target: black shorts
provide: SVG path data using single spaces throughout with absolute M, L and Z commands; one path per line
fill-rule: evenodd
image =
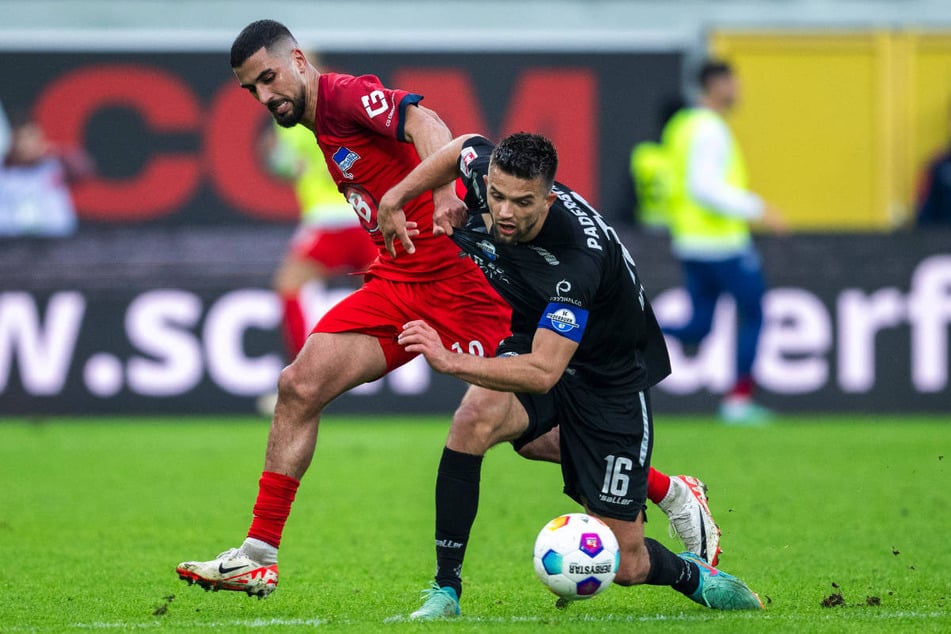
M 564 493 L 596 514 L 623 520 L 634 520 L 646 507 L 648 474 L 653 442 L 653 429 L 648 391 L 605 390 L 589 385 L 569 368 L 567 372 L 547 394 L 515 394 L 528 414 L 529 426 L 525 433 L 513 442 L 516 449 L 541 436 L 559 425 Z M 502 343 L 498 355 L 520 354 L 529 351 L 531 343 L 519 337 L 511 337 Z

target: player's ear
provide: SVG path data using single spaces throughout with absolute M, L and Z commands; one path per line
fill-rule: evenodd
M 303 74 L 309 62 L 305 53 L 300 48 L 294 48 L 291 52 L 291 60 L 294 67 L 299 73 Z
M 550 190 L 546 197 L 546 207 L 550 208 L 554 203 L 557 198 L 557 196 L 554 192 Z

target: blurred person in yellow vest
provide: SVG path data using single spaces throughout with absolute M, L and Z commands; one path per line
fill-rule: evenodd
M 643 141 L 635 146 L 631 152 L 629 165 L 637 201 L 637 221 L 643 228 L 653 231 L 665 231 L 668 223 L 667 207 L 669 196 L 671 171 L 669 158 L 662 145 L 652 141 Z
M 333 276 L 364 272 L 376 256 L 377 249 L 360 224 L 355 211 L 338 190 L 312 132 L 301 125 L 287 128 L 272 123 L 263 143 L 267 167 L 275 174 L 292 182 L 301 211 L 301 218 L 284 257 L 274 276 L 273 286 L 284 304 L 283 331 L 288 361 L 292 361 L 303 346 L 313 324 L 308 323 L 301 297 L 303 286 L 310 284 L 324 285 Z
M 664 145 L 657 140 L 645 140 L 635 145 L 631 152 L 629 162 L 629 171 L 636 201 L 635 217 L 639 225 L 648 231 L 666 233 L 669 221 L 669 203 L 672 174 L 672 161 Z M 659 112 L 659 130 L 663 129 L 674 114 L 684 107 L 684 101 L 678 97 L 665 101 Z
M 753 400 L 754 384 L 752 372 L 763 321 L 762 303 L 766 287 L 759 256 L 752 241 L 750 223 L 758 222 L 777 232 L 786 232 L 785 220 L 777 210 L 748 189 L 746 168 L 742 152 L 724 118 L 739 98 L 739 81 L 729 64 L 718 60 L 707 60 L 699 71 L 700 97 L 697 106 L 680 109 L 663 129 L 662 142 L 670 163 L 669 226 L 673 252 L 682 265 L 692 310 L 689 322 L 678 326 L 664 326 L 663 331 L 688 346 L 697 346 L 711 331 L 715 305 L 724 293 L 734 298 L 738 318 L 735 384 L 721 401 L 719 413 L 723 423 L 752 424 L 766 421 L 771 413 Z

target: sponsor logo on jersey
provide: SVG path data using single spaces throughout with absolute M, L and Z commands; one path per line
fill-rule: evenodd
M 336 151 L 335 151 L 332 157 L 344 177 L 352 180 L 355 176 L 348 171 L 353 167 L 354 163 L 361 158 L 357 153 L 345 147 L 341 147 Z
M 460 156 L 460 164 L 462 173 L 467 177 L 471 176 L 470 164 L 478 157 L 478 155 L 475 149 L 471 147 L 464 147 Z
M 563 296 L 556 296 L 548 298 L 550 303 L 563 304 L 569 304 L 574 305 L 579 307 L 579 308 L 583 306 L 582 301 L 576 298 L 569 297 Z
M 571 283 L 567 280 L 563 279 L 556 284 L 556 292 L 560 295 L 570 292 L 572 287 Z
M 497 254 L 495 246 L 490 241 L 486 240 L 481 240 L 477 245 L 485 256 L 487 260 L 491 262 L 497 260 Z
M 561 333 L 567 333 L 575 329 L 579 326 L 574 312 L 566 308 L 562 308 L 556 311 L 547 313 L 544 317 L 551 323 L 555 330 Z
M 557 266 L 561 263 L 555 256 L 544 248 L 532 245 L 528 245 L 530 249 L 534 250 L 538 254 L 545 259 L 546 263 L 552 266 Z
M 385 94 L 379 90 L 373 90 L 372 92 L 361 97 L 361 101 L 368 116 L 373 118 L 387 111 L 389 108 Z

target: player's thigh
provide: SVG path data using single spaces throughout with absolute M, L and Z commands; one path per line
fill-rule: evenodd
M 560 438 L 560 427 L 556 426 L 547 432 L 518 448 L 517 451 L 522 457 L 532 460 L 544 461 L 556 463 L 561 463 Z
M 308 337 L 303 348 L 292 364 L 282 372 L 282 381 L 306 398 L 326 403 L 342 393 L 356 386 L 379 378 L 386 372 L 386 359 L 377 337 L 355 332 L 314 332 Z
M 385 361 L 385 369 L 380 375 L 403 365 L 416 357 L 416 353 L 409 353 L 398 342 L 397 337 L 403 326 L 410 318 L 399 294 L 399 286 L 378 278 L 370 278 L 358 289 L 341 300 L 323 315 L 314 328 L 311 335 L 319 333 L 331 334 L 336 333 L 349 333 L 366 335 L 376 340 Z M 413 287 L 407 283 L 404 287 Z
M 599 393 L 595 387 L 576 385 L 562 392 L 558 407 L 563 419 L 560 426 L 562 470 L 566 493 L 599 515 L 630 521 L 634 521 L 645 508 L 647 496 L 647 481 L 653 442 L 653 430 L 648 395 L 644 392 Z
M 496 444 L 517 438 L 525 432 L 529 423 L 528 413 L 513 393 L 495 391 L 476 386 L 469 386 L 459 406 L 454 414 L 446 446 L 454 450 L 469 453 L 480 454 Z

